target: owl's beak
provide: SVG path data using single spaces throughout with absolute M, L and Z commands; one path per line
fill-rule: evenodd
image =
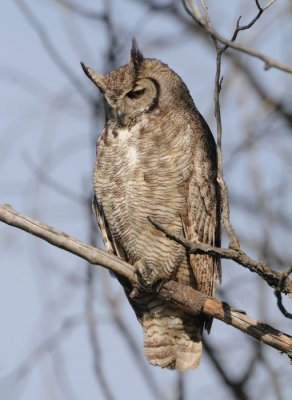
M 82 68 L 84 72 L 91 81 L 103 92 L 104 92 L 104 77 L 100 74 L 99 74 L 89 67 L 82 62 L 80 62 Z
M 124 111 L 123 113 L 122 111 L 118 109 L 116 113 L 117 119 L 119 124 L 122 126 L 124 125 L 125 117 Z

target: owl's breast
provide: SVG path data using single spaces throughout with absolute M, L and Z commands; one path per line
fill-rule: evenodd
M 187 155 L 175 141 L 170 146 L 168 138 L 163 137 L 159 139 L 159 135 L 152 131 L 148 132 L 145 128 L 138 126 L 132 129 L 125 128 L 121 129 L 114 128 L 108 128 L 103 131 L 97 147 L 97 155 L 94 176 L 94 189 L 97 200 L 102 206 L 106 218 L 114 238 L 122 244 L 128 254 L 132 253 L 135 257 L 143 252 L 145 236 L 153 235 L 153 228 L 148 219 L 150 215 L 168 226 L 175 224 L 174 228 L 180 229 L 180 214 L 185 204 L 185 196 L 183 192 L 188 168 L 182 168 L 182 164 L 188 164 Z
M 133 221 L 139 219 L 138 214 L 139 208 L 136 199 L 138 198 L 141 181 L 143 174 L 139 166 L 140 162 L 139 153 L 138 149 L 132 136 L 133 132 L 126 128 L 123 129 L 112 126 L 104 129 L 100 137 L 97 145 L 95 169 L 94 170 L 94 190 L 98 203 L 102 206 L 104 213 L 112 234 L 117 241 L 122 242 L 135 235 Z

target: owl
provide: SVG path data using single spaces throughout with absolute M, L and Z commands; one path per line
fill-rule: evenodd
M 99 89 L 103 98 L 105 111 L 105 126 L 97 142 L 93 180 L 94 192 L 93 205 L 104 243 L 107 251 L 120 257 L 134 266 L 137 276 L 145 289 L 134 290 L 122 277 L 117 277 L 124 288 L 127 297 L 144 331 L 144 354 L 151 364 L 163 367 L 184 370 L 197 367 L 200 361 L 202 349 L 202 329 L 210 329 L 211 321 L 201 316 L 191 316 L 160 298 L 152 289 L 170 279 L 192 287 L 212 297 L 220 278 L 220 259 L 204 254 L 189 255 L 184 247 L 167 237 L 150 223 L 149 217 L 160 223 L 170 232 L 191 241 L 220 246 L 220 195 L 216 179 L 217 173 L 216 146 L 208 125 L 198 111 L 185 84 L 180 77 L 165 64 L 156 59 L 144 58 L 133 40 L 129 63 L 116 69 L 105 75 L 101 75 L 82 64 L 85 73 Z

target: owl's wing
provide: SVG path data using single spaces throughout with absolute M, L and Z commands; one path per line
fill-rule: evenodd
M 193 128 L 203 133 L 195 144 L 192 171 L 188 182 L 186 208 L 182 214 L 182 218 L 184 233 L 187 239 L 192 242 L 200 242 L 216 246 L 220 246 L 220 196 L 216 179 L 217 171 L 216 146 L 212 135 L 204 119 L 200 116 L 199 120 L 195 124 Z M 195 254 L 190 256 L 190 262 L 196 281 L 198 290 L 208 295 L 213 296 L 217 286 L 221 279 L 221 274 L 220 259 L 209 255 Z
M 114 239 L 110 231 L 102 206 L 98 202 L 95 195 L 94 195 L 92 203 L 92 207 L 96 217 L 105 247 L 106 251 L 112 254 L 116 255 L 125 260 L 128 261 L 124 250 Z M 123 287 L 131 305 L 135 312 L 139 321 L 141 322 L 141 316 L 138 310 L 136 310 L 129 297 L 129 295 L 131 292 L 132 288 L 127 280 L 121 276 L 114 273 L 110 273 L 117 278 Z
M 102 207 L 98 202 L 95 195 L 94 195 L 92 203 L 92 207 L 96 217 L 99 227 L 106 251 L 110 253 L 118 256 L 122 258 L 127 261 L 127 258 L 125 253 L 123 249 L 114 239 L 111 233 Z

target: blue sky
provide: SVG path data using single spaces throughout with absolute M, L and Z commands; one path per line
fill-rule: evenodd
M 100 72 L 104 72 L 107 41 L 106 31 L 102 22 L 78 17 L 59 6 L 57 1 L 26 0 L 28 5 L 45 33 L 78 84 L 72 87 L 72 79 L 54 63 L 36 32 L 28 23 L 16 5 L 17 1 L 3 2 L 0 15 L 1 36 L 0 96 L 0 201 L 88 242 L 92 217 L 87 200 L 91 193 L 91 177 L 95 150 L 93 141 L 103 127 L 103 119 L 93 120 L 88 98 L 99 98 L 96 90 L 83 75 L 79 62 L 83 60 Z M 93 371 L 93 360 L 85 314 L 86 290 L 86 263 L 29 235 L 0 224 L 1 249 L 0 312 L 2 317 L 0 339 L 0 400 L 94 399 L 104 399 Z M 287 190 L 279 190 L 269 204 L 272 212 L 281 212 L 291 220 L 291 191 L 286 179 L 291 172 L 291 142 L 284 123 L 276 117 L 271 119 L 268 112 L 242 76 L 238 76 L 231 64 L 225 61 L 222 106 L 224 157 L 227 167 L 225 176 L 230 188 L 231 199 L 242 196 L 257 205 L 254 188 L 256 177 L 267 193 L 278 187 L 288 186 Z M 135 35 L 145 56 L 156 57 L 169 64 L 186 82 L 198 107 L 215 133 L 213 110 L 213 88 L 215 68 L 214 50 L 198 36 L 190 33 L 173 18 L 163 13 L 150 14 L 140 1 L 112 1 L 113 23 L 119 35 L 119 63 L 127 63 L 131 37 Z M 115 399 L 134 398 L 145 400 L 153 398 L 126 340 L 116 329 L 105 294 L 108 290 L 118 303 L 118 313 L 129 328 L 142 355 L 142 331 L 117 282 L 100 268 L 94 268 L 94 307 L 101 362 Z M 278 313 L 271 289 L 254 276 L 231 263 L 223 263 L 224 292 L 233 305 L 288 332 L 288 322 Z M 284 62 L 292 63 L 291 47 L 287 39 L 292 30 L 287 2 L 277 2 L 268 10 L 252 31 L 242 34 L 241 40 Z M 215 321 L 211 335 L 212 345 L 218 347 L 218 357 L 227 363 L 229 372 L 234 376 L 240 375 L 252 351 L 252 342 L 235 330 Z M 200 368 L 185 374 L 187 398 L 210 399 L 216 392 L 216 399 L 232 399 L 231 393 L 226 390 L 205 354 Z M 244 246 L 254 257 L 261 256 L 255 243 L 260 243 L 265 233 L 262 209 L 255 215 L 235 205 L 232 209 L 232 219 L 239 232 Z M 219 31 L 229 37 L 240 13 L 245 21 L 256 12 L 252 1 L 218 2 L 209 0 L 210 15 Z M 260 61 L 243 58 L 275 99 L 291 100 L 291 76 L 273 70 L 265 72 Z M 144 366 L 162 392 L 165 399 L 175 399 L 177 373 L 148 366 L 144 360 Z M 284 399 L 290 387 L 288 361 L 274 350 L 265 348 L 265 356 L 278 372 Z M 274 224 L 268 246 L 277 249 L 285 262 L 291 260 L 290 234 L 281 226 Z M 259 142 L 249 154 L 234 156 L 236 148 L 246 140 L 246 131 L 256 135 L 261 129 L 266 132 L 266 140 Z M 259 394 L 263 392 L 268 374 L 259 367 L 256 373 Z M 100 12 L 103 8 L 102 1 L 86 1 L 83 6 Z M 20 384 L 15 385 L 14 380 L 20 365 L 28 372 Z M 45 344 L 54 338 L 58 339 L 52 351 L 47 351 Z M 273 399 L 274 393 L 270 391 L 260 398 Z M 72 328 L 64 329 L 64 323 L 72 321 Z M 36 175 L 44 169 L 46 177 Z

